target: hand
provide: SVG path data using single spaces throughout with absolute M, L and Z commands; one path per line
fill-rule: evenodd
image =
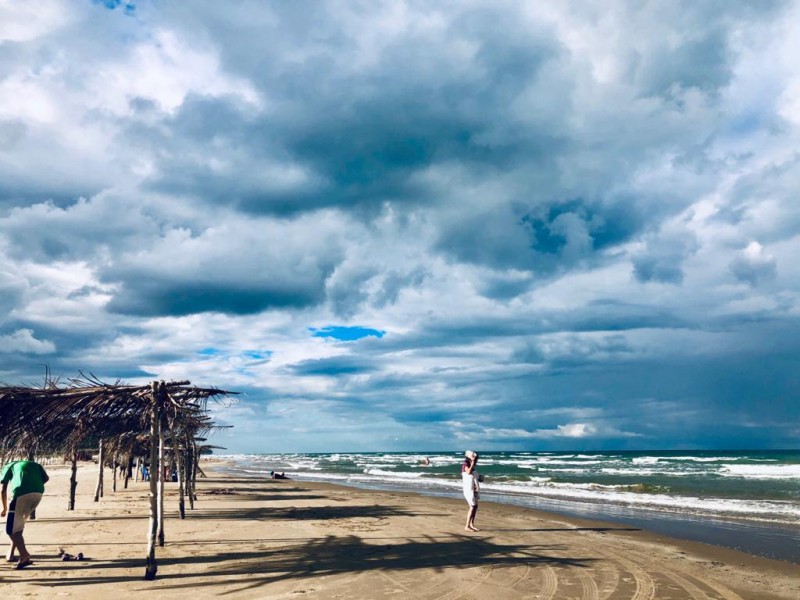
M 4 508 L 0 514 L 0 517 L 5 517 L 7 513 L 7 512 Z

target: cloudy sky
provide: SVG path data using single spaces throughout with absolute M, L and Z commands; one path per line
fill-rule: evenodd
M 243 392 L 238 402 L 213 407 L 217 422 L 236 426 L 213 439 L 233 452 L 495 449 L 797 448 L 800 437 L 800 132 L 800 3 L 714 0 L 637 2 L 392 1 L 227 2 L 0 0 L 0 380 L 7 383 L 41 382 L 46 367 L 65 379 L 83 370 L 106 380 L 184 379 Z

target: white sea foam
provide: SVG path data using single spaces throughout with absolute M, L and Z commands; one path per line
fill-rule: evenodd
M 631 492 L 617 486 L 609 486 L 590 483 L 571 483 L 553 482 L 543 478 L 524 482 L 484 482 L 481 486 L 482 492 L 508 493 L 586 502 L 599 502 L 631 507 L 649 508 L 700 514 L 739 516 L 754 519 L 771 520 L 797 524 L 800 520 L 800 508 L 796 503 L 718 498 L 703 498 L 662 494 L 645 494 Z M 461 482 L 455 479 L 407 477 L 410 473 L 396 473 L 386 471 L 360 475 L 348 474 L 314 473 L 313 478 L 317 479 L 367 484 L 399 484 L 406 485 L 412 480 L 418 487 L 456 490 L 461 488 Z
M 482 486 L 483 492 L 547 498 L 708 515 L 726 515 L 758 520 L 771 520 L 800 525 L 800 502 L 718 497 L 727 494 L 723 491 L 736 483 L 730 479 L 717 497 L 707 497 L 704 490 L 682 495 L 657 488 L 646 488 L 660 493 L 638 493 L 625 485 L 600 484 L 604 476 L 622 476 L 624 482 L 650 484 L 649 476 L 672 477 L 705 475 L 756 480 L 774 480 L 776 486 L 792 486 L 800 477 L 800 464 L 768 464 L 775 459 L 763 459 L 759 463 L 747 457 L 659 456 L 615 457 L 604 455 L 551 453 L 545 454 L 494 455 L 494 464 Z M 421 467 L 419 463 L 426 456 L 407 454 L 370 454 L 340 453 L 333 455 L 308 455 L 287 453 L 279 455 L 263 455 L 241 454 L 216 456 L 238 465 L 237 472 L 264 477 L 271 470 L 284 471 L 294 479 L 309 479 L 363 485 L 457 494 L 461 486 L 457 468 L 463 457 L 460 453 L 431 455 L 431 467 Z M 524 481 L 517 480 L 513 466 L 530 470 Z M 552 480 L 562 474 L 572 481 L 564 482 Z M 488 460 L 483 464 L 488 467 L 492 461 Z
M 749 479 L 800 479 L 800 464 L 776 465 L 752 465 L 730 464 L 723 464 L 719 474 L 728 477 L 737 477 Z
M 661 460 L 669 461 L 694 462 L 706 463 L 707 462 L 714 462 L 733 461 L 742 460 L 746 457 L 707 457 L 685 456 L 672 456 L 670 457 L 660 457 Z
M 544 467 L 545 468 L 558 465 L 576 466 L 587 466 L 601 464 L 605 463 L 607 461 L 593 460 L 565 460 L 547 459 L 545 460 L 521 461 L 507 461 L 499 464 L 513 465 L 519 468 L 535 469 Z
M 657 474 L 670 474 L 667 472 L 662 473 L 660 470 L 641 468 L 602 468 L 599 472 L 609 475 L 632 476 L 649 476 Z
M 423 477 L 424 473 L 414 472 L 405 472 L 387 471 L 379 469 L 366 469 L 365 474 L 382 477 L 402 479 L 417 479 Z
M 705 514 L 722 514 L 785 520 L 796 523 L 800 520 L 800 508 L 795 504 L 778 502 L 715 498 L 703 498 L 680 496 L 672 496 L 664 494 L 640 494 L 622 491 L 613 491 L 607 486 L 599 486 L 591 484 L 575 484 L 549 483 L 540 485 L 521 483 L 506 483 L 504 484 L 484 484 L 481 489 L 488 491 L 529 494 L 557 498 L 596 502 L 607 502 L 624 505 L 676 510 Z
M 600 473 L 607 475 L 630 476 L 634 477 L 639 476 L 647 476 L 660 475 L 670 477 L 679 477 L 696 476 L 699 472 L 688 470 L 678 470 L 666 468 L 613 468 L 608 467 L 600 469 Z
M 551 473 L 549 472 L 556 473 L 584 473 L 586 469 L 578 468 L 557 467 L 551 468 L 546 468 L 546 467 L 539 470 L 545 472 Z

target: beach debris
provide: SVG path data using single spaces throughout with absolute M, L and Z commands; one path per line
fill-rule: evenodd
M 79 552 L 74 556 L 68 552 L 64 552 L 61 556 L 61 561 L 66 562 L 72 560 L 89 560 L 83 554 L 83 552 Z
M 237 495 L 239 492 L 234 489 L 230 488 L 217 488 L 206 492 L 210 495 Z

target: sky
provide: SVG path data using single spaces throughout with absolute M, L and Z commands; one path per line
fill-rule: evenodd
M 211 439 L 231 453 L 362 451 L 800 448 L 800 88 L 800 2 L 718 0 L 690 1 L 247 1 L 0 0 L 0 382 L 40 384 L 47 369 L 65 381 L 82 371 L 112 381 L 184 380 L 240 392 L 238 398 L 210 406 L 216 423 L 232 426 Z

